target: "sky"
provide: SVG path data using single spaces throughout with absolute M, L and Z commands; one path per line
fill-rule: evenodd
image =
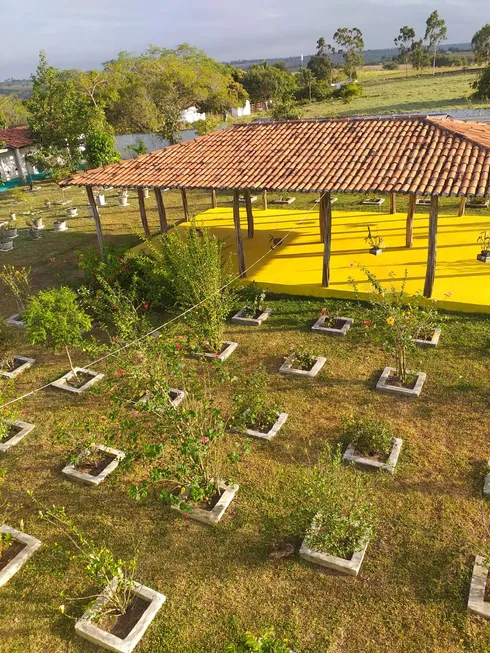
M 172 48 L 183 42 L 199 47 L 218 60 L 227 61 L 242 59 L 288 56 L 313 53 L 317 39 L 323 35 L 328 43 L 337 27 L 359 27 L 363 32 L 366 49 L 393 47 L 393 40 L 402 25 L 412 26 L 420 37 L 424 35 L 426 18 L 435 8 L 446 21 L 448 29 L 448 43 L 469 42 L 474 33 L 490 20 L 489 0 L 392 0 L 189 0 L 81 0 L 23 0 L 20 6 L 11 0 L 2 7 L 0 53 L 0 78 L 27 78 L 36 68 L 39 50 L 45 49 L 49 62 L 59 68 L 95 68 L 121 51 L 140 52 L 149 44 Z

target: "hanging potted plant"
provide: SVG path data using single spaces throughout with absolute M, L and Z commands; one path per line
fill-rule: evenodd
M 369 244 L 370 248 L 369 252 L 376 256 L 381 255 L 385 246 L 383 238 L 381 236 L 372 234 L 370 225 L 368 227 L 368 234 L 364 240 L 365 242 Z
M 490 231 L 483 231 L 478 237 L 477 241 L 480 245 L 481 249 L 480 254 L 477 255 L 477 260 L 482 261 L 480 262 L 486 263 L 490 262 Z

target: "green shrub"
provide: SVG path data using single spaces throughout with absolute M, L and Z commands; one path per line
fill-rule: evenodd
M 243 428 L 251 428 L 263 432 L 268 432 L 277 420 L 279 409 L 275 403 L 267 399 L 268 378 L 261 367 L 257 371 L 244 377 L 238 386 L 233 398 L 234 409 L 233 416 L 233 425 Z
M 265 291 L 254 281 L 244 287 L 242 291 L 242 294 L 245 300 L 247 309 L 246 314 L 248 316 L 255 317 L 263 312 L 265 307 L 264 302 L 266 295 Z
M 289 653 L 290 649 L 287 641 L 277 638 L 273 628 L 269 628 L 261 634 L 257 636 L 249 632 L 244 633 L 239 639 L 237 644 L 230 644 L 226 649 L 226 653 Z
M 339 92 L 339 96 L 345 103 L 349 103 L 354 99 L 362 96 L 363 92 L 362 86 L 360 84 L 356 84 L 352 83 L 352 84 L 343 85 Z
M 384 454 L 388 455 L 391 451 L 394 434 L 390 426 L 377 419 L 371 418 L 364 418 L 359 415 L 352 416 L 343 418 L 342 436 L 342 440 L 345 445 L 353 444 L 356 452 L 370 456 L 374 456 L 380 454 Z

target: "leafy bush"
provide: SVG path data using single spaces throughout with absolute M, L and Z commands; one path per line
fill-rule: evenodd
M 268 378 L 261 367 L 257 371 L 249 375 L 245 376 L 236 391 L 233 398 L 234 409 L 233 414 L 233 423 L 237 426 L 243 428 L 251 428 L 263 432 L 268 432 L 277 420 L 279 409 L 275 403 L 267 400 Z
M 342 440 L 346 446 L 353 444 L 356 452 L 370 456 L 374 456 L 380 454 L 384 454 L 388 455 L 391 451 L 394 434 L 390 426 L 377 419 L 371 418 L 364 418 L 359 415 L 352 416 L 343 418 L 342 436 Z
M 265 307 L 264 302 L 266 295 L 265 291 L 254 281 L 244 287 L 242 291 L 242 294 L 246 302 L 246 309 L 247 307 L 246 315 L 254 317 L 262 313 Z
M 32 291 L 31 289 L 29 277 L 32 269 L 23 267 L 21 268 L 16 268 L 11 265 L 5 265 L 0 274 L 0 280 L 8 287 L 15 298 L 19 315 L 22 316 Z
M 275 120 L 298 120 L 302 118 L 303 114 L 297 103 L 291 100 L 286 100 L 279 103 L 274 106 L 271 111 L 271 117 Z
M 490 99 L 490 66 L 488 66 L 479 76 L 473 84 L 473 88 L 476 90 L 475 97 L 481 99 Z
M 339 96 L 345 103 L 349 103 L 354 99 L 362 96 L 363 92 L 362 86 L 359 84 L 347 84 L 342 86 L 339 92 Z
M 316 362 L 317 354 L 305 347 L 301 347 L 291 346 L 289 355 L 287 356 L 285 360 L 288 360 L 294 368 L 302 370 L 310 370 Z
M 384 62 L 382 65 L 383 70 L 387 70 L 392 71 L 397 70 L 399 69 L 399 65 L 397 62 L 393 61 L 387 61 L 389 62 Z
M 228 645 L 225 653 L 289 653 L 290 649 L 287 640 L 280 639 L 276 636 L 273 628 L 269 628 L 261 634 L 257 636 L 250 632 L 244 633 L 239 639 L 238 643 Z

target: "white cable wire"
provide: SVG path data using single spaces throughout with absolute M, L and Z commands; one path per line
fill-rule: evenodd
M 101 357 L 89 363 L 91 367 L 111 357 L 115 357 L 121 352 L 131 346 L 149 337 L 185 316 L 205 303 L 215 295 L 220 293 L 239 279 L 273 251 L 272 247 L 249 266 L 245 269 L 243 273 L 239 274 L 217 290 L 197 304 L 187 309 L 173 318 L 140 337 Z M 21 396 L 0 405 L 0 410 L 51 386 L 53 383 L 48 383 Z M 305 213 L 303 217 L 295 223 L 295 224 L 280 240 L 274 248 L 278 246 L 292 233 L 297 226 L 301 224 L 316 207 L 314 206 Z M 319 198 L 322 199 L 325 193 Z

